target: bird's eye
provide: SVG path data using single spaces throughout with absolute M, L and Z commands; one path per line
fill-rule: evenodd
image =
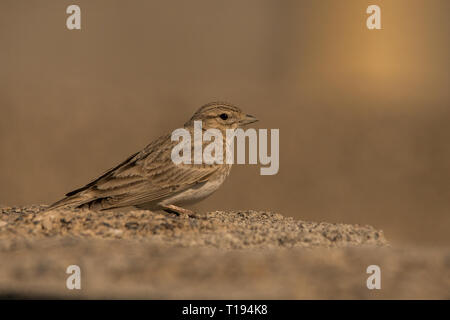
M 221 115 L 220 113 L 220 118 L 223 120 L 227 120 L 228 118 L 228 114 L 224 113 L 222 113 Z

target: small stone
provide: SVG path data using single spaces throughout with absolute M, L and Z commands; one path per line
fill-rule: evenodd
M 43 219 L 41 223 L 43 228 L 47 230 L 51 230 L 53 228 L 53 224 L 50 217 L 47 217 Z
M 127 229 L 131 229 L 136 230 L 138 228 L 139 224 L 136 222 L 127 222 L 125 225 L 125 226 Z

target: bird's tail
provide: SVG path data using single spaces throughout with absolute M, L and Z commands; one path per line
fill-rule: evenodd
M 78 194 L 77 194 L 70 196 L 66 196 L 66 197 L 50 205 L 47 209 L 47 210 L 51 210 L 63 208 L 78 208 L 89 201 L 87 198 L 82 195 Z

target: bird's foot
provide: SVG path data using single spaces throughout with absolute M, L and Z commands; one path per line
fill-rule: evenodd
M 173 213 L 177 215 L 178 216 L 187 216 L 192 218 L 196 218 L 197 217 L 195 213 L 193 211 L 186 209 L 173 205 L 165 205 L 163 208 L 163 210 L 169 213 Z

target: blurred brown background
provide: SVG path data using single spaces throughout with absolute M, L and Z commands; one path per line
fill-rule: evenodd
M 450 244 L 450 149 L 449 40 L 450 30 L 450 1 L 361 1 L 292 1 L 260 0 L 242 1 L 180 0 L 176 1 L 2 0 L 0 4 L 0 203 L 10 205 L 49 203 L 61 198 L 64 193 L 82 185 L 144 146 L 158 136 L 182 125 L 201 104 L 216 100 L 230 101 L 260 118 L 260 128 L 280 128 L 280 172 L 274 176 L 259 176 L 259 166 L 236 166 L 224 187 L 197 207 L 201 210 L 232 209 L 268 209 L 306 220 L 368 224 L 383 229 L 391 242 L 441 246 Z M 82 31 L 66 30 L 66 6 L 77 3 L 82 9 Z M 378 4 L 381 8 L 383 30 L 366 30 L 366 10 L 368 4 Z

